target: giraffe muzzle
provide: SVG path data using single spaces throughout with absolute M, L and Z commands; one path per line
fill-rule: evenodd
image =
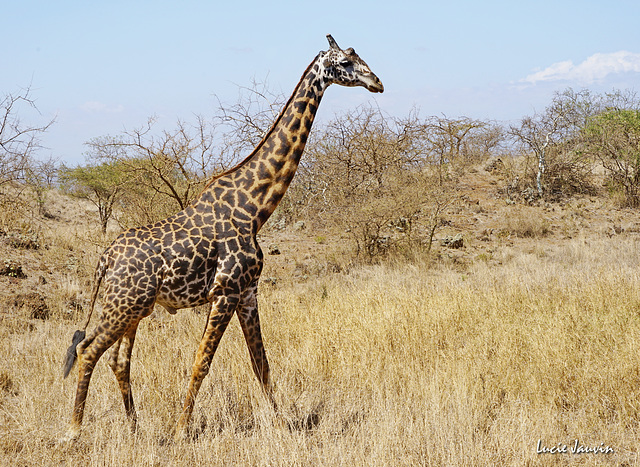
M 378 77 L 372 73 L 372 74 L 364 79 L 366 89 L 374 93 L 384 93 L 384 87 L 382 83 Z

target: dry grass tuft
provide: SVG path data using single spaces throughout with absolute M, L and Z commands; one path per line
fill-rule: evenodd
M 518 206 L 516 211 L 504 219 L 504 227 L 500 230 L 499 235 L 503 237 L 513 235 L 519 238 L 526 238 L 539 239 L 549 236 L 552 232 L 549 221 L 534 208 L 530 208 L 525 206 Z

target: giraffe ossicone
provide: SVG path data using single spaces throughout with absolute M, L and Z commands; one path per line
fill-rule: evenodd
M 126 412 L 135 431 L 136 415 L 130 382 L 130 360 L 139 321 L 153 312 L 156 303 L 171 311 L 211 303 L 211 309 L 196 355 L 181 415 L 177 423 L 176 438 L 185 436 L 198 391 L 222 336 L 233 314 L 237 313 L 250 355 L 253 369 L 269 400 L 275 408 L 268 363 L 262 340 L 257 305 L 257 289 L 264 258 L 255 236 L 280 202 L 294 176 L 323 94 L 329 85 L 361 86 L 372 92 L 384 92 L 383 84 L 351 47 L 343 51 L 328 34 L 329 50 L 320 52 L 307 68 L 270 130 L 247 158 L 233 168 L 214 177 L 195 201 L 182 211 L 156 223 L 128 230 L 119 235 L 100 257 L 95 273 L 89 313 L 81 330 L 75 333 L 65 361 L 64 377 L 78 360 L 78 381 L 71 423 L 64 439 L 71 440 L 79 436 L 92 371 L 103 353 L 111 347 L 109 362 L 121 390 Z M 104 290 L 102 311 L 95 327 L 86 334 L 101 284 Z

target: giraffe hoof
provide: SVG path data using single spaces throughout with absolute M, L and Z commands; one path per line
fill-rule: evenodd
M 190 440 L 191 439 L 186 428 L 187 427 L 178 427 L 175 431 L 173 439 L 175 443 L 182 443 Z
M 71 443 L 77 441 L 80 435 L 80 429 L 77 427 L 70 427 L 62 438 L 59 439 L 58 442 L 59 445 L 63 445 Z

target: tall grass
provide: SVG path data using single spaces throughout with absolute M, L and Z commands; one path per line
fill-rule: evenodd
M 524 254 L 506 247 L 495 255 L 496 263 L 479 262 L 462 271 L 439 267 L 381 265 L 321 277 L 301 284 L 280 282 L 263 287 L 260 301 L 263 330 L 281 413 L 275 416 L 250 370 L 249 357 L 236 319 L 228 329 L 201 390 L 192 421 L 194 440 L 176 444 L 171 439 L 206 315 L 183 310 L 174 317 L 159 312 L 141 323 L 133 358 L 132 382 L 139 415 L 139 431 L 131 436 L 115 381 L 103 358 L 97 367 L 91 385 L 82 435 L 76 444 L 56 445 L 70 417 L 76 378 L 61 379 L 61 362 L 76 324 L 61 320 L 38 321 L 31 330 L 0 323 L 0 465 L 524 465 L 637 465 L 640 434 L 640 241 L 620 235 L 603 241 L 572 240 L 564 245 Z M 583 445 L 611 447 L 613 454 L 537 454 L 538 446 L 573 446 L 576 439 Z

